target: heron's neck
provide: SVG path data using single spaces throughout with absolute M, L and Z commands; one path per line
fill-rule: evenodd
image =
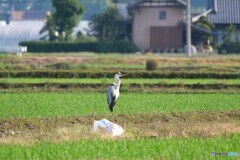
M 116 84 L 115 88 L 118 89 L 120 88 L 121 81 L 120 78 L 117 78 L 116 80 Z

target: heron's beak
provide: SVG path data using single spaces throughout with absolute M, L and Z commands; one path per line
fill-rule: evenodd
M 127 74 L 122 74 L 120 75 L 118 76 L 120 77 L 127 76 Z

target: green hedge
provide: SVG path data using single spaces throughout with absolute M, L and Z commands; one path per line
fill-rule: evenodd
M 122 86 L 121 91 L 133 91 L 137 89 L 143 90 L 141 89 L 143 89 L 151 91 L 151 88 L 158 89 L 162 89 L 173 88 L 172 92 L 177 92 L 180 88 L 196 90 L 208 90 L 213 91 L 211 90 L 234 89 L 240 89 L 240 84 L 167 84 L 163 83 L 155 84 L 141 84 L 134 83 L 130 84 L 121 84 Z M 47 82 L 43 83 L 0 83 L 0 89 L 23 89 L 32 88 L 35 90 L 43 88 L 46 91 L 51 91 L 52 89 L 56 90 L 57 89 L 85 89 L 96 90 L 101 89 L 101 90 L 105 89 L 108 85 L 109 84 L 91 84 L 67 83 L 49 83 Z
M 231 43 L 226 43 L 222 44 L 219 48 L 219 52 L 220 54 L 223 53 L 232 53 L 239 54 L 240 52 L 240 42 L 229 42 Z
M 39 41 L 28 41 L 26 42 L 20 42 L 19 44 L 23 46 L 27 46 L 28 50 L 28 52 L 41 52 L 45 53 L 56 52 L 82 52 L 80 51 L 87 52 L 106 53 L 113 53 L 111 52 L 120 53 L 132 53 L 138 51 L 138 50 L 135 45 L 131 42 L 127 41 L 107 42 L 83 42 L 85 43 L 77 42 L 59 42 Z
M 107 71 L 101 72 L 95 71 L 89 72 L 91 71 L 53 71 L 55 70 L 49 71 L 36 71 L 32 70 L 34 71 L 0 71 L 0 78 L 10 78 L 8 77 L 15 78 L 105 78 L 103 77 L 109 78 L 113 78 L 113 75 L 117 72 L 113 71 Z M 142 71 L 144 72 L 127 72 L 127 77 L 130 78 L 187 78 L 191 79 L 198 78 L 205 78 L 226 79 L 235 79 L 240 78 L 240 74 L 238 73 L 230 73 L 222 72 L 224 73 L 204 72 L 164 72 L 150 71 L 152 72 L 146 71 Z

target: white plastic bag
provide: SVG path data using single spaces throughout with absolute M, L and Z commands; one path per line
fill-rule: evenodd
M 103 129 L 109 134 L 113 136 L 118 136 L 122 135 L 124 131 L 122 127 L 114 123 L 113 123 L 106 119 L 101 119 L 103 120 L 95 121 L 94 120 L 93 128 L 93 132 L 97 132 L 99 129 Z

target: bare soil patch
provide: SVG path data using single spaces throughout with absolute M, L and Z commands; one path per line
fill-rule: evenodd
M 34 65 L 39 64 L 37 65 L 46 64 L 50 64 L 63 62 L 65 63 L 78 64 L 87 63 L 91 63 L 95 61 L 95 58 L 93 57 L 89 57 L 71 56 L 26 56 L 28 57 L 23 57 L 20 59 L 15 59 L 15 62 L 13 63 L 31 64 Z M 5 59 L 5 61 L 3 58 L 3 62 L 7 62 L 14 61 L 14 60 Z
M 68 141 L 73 141 L 81 139 L 104 138 L 112 138 L 105 134 L 97 134 L 92 132 L 93 121 L 105 118 L 124 127 L 124 135 L 120 138 L 124 139 L 129 138 L 148 137 L 146 138 L 167 137 L 211 137 L 226 134 L 240 133 L 240 110 L 235 110 L 231 111 L 219 111 L 197 112 L 170 113 L 166 114 L 126 114 L 100 115 L 96 115 L 69 117 L 39 118 L 17 119 L 0 119 L 0 144 L 7 144 L 18 143 L 22 144 L 31 143 L 38 141 L 49 141 L 53 142 Z

